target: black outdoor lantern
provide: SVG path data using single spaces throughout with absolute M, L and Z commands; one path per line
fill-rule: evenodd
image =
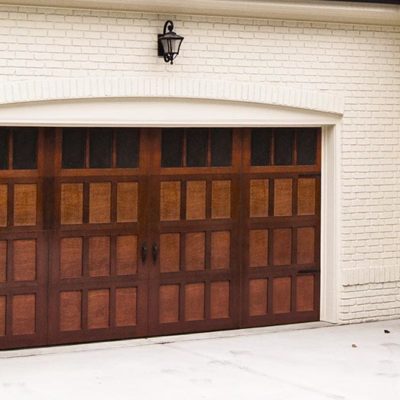
M 164 61 L 168 63 L 169 61 L 172 65 L 174 60 L 178 56 L 181 45 L 184 37 L 180 36 L 173 32 L 174 26 L 173 21 L 169 20 L 165 22 L 163 34 L 158 34 L 158 55 L 164 57 Z

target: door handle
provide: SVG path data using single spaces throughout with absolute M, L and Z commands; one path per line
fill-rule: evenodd
M 145 264 L 147 257 L 147 246 L 146 242 L 144 242 L 141 247 L 141 256 L 142 264 Z
M 152 246 L 152 251 L 153 263 L 156 263 L 158 255 L 158 249 L 159 251 L 157 244 L 154 242 Z

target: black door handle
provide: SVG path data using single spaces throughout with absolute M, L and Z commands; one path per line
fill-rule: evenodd
M 144 242 L 141 247 L 141 258 L 143 265 L 146 261 L 147 257 L 147 246 L 146 242 Z
M 158 255 L 158 247 L 156 243 L 154 242 L 152 246 L 152 251 L 153 263 L 156 263 Z

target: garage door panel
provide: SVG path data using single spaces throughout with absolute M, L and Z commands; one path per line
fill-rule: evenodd
M 0 227 L 5 227 L 7 226 L 8 216 L 8 185 L 6 184 L 0 184 Z
M 282 129 L 270 128 L 258 128 L 251 131 L 245 141 L 244 152 L 249 151 L 250 155 L 246 158 L 248 165 L 244 165 L 246 172 L 243 185 L 249 193 L 245 198 L 250 209 L 244 230 L 245 248 L 244 255 L 244 307 L 243 318 L 244 326 L 259 326 L 295 322 L 319 320 L 319 269 L 320 159 L 320 133 L 319 129 L 289 128 Z M 267 201 L 271 212 L 267 214 Z M 269 197 L 265 196 L 269 188 Z

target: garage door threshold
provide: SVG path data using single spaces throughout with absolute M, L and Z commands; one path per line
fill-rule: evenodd
M 336 326 L 338 325 L 320 321 L 316 322 L 312 322 L 273 326 L 230 330 L 189 334 L 185 334 L 166 336 L 136 339 L 110 341 L 93 343 L 77 344 L 47 347 L 25 349 L 19 350 L 10 350 L 0 351 L 0 359 L 23 357 L 29 357 L 39 355 L 59 354 L 81 352 L 100 350 L 108 350 L 122 348 L 128 348 L 144 346 L 156 344 L 165 344 L 192 341 L 197 341 L 213 339 L 230 338 L 255 335 L 301 330 L 314 329 Z

